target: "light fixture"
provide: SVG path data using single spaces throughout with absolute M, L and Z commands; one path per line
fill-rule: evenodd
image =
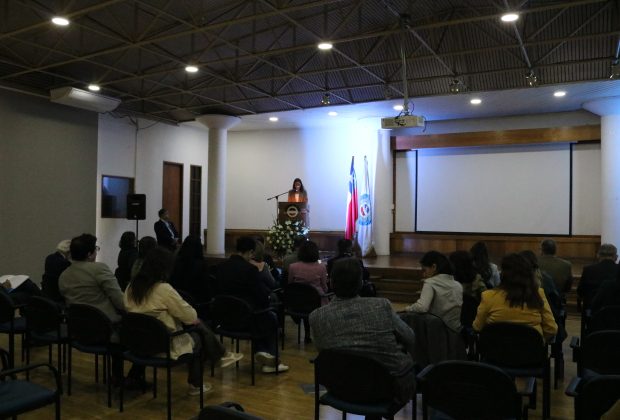
M 529 87 L 537 87 L 539 83 L 537 76 L 532 68 L 526 76 L 525 75 L 526 82 Z
M 473 105 L 477 105 L 481 104 L 482 100 L 479 98 L 474 98 L 470 100 L 470 103 Z
M 50 101 L 61 104 L 89 110 L 102 113 L 105 112 L 109 112 L 117 108 L 121 102 L 121 99 L 109 97 L 101 94 L 71 87 L 63 87 L 50 90 Z
M 193 65 L 189 65 L 185 67 L 185 71 L 189 73 L 194 73 L 198 72 L 198 67 Z
M 612 61 L 610 69 L 610 79 L 620 79 L 620 63 L 618 59 L 616 59 Z
M 555 91 L 553 95 L 555 96 L 553 97 L 564 97 L 566 95 L 566 91 Z
M 272 116 L 273 117 L 269 117 L 269 121 L 273 122 L 277 122 L 279 120 L 278 117 Z
M 329 42 L 322 42 L 317 45 L 318 49 L 323 50 L 329 50 L 333 48 L 333 44 Z
M 329 113 L 328 111 L 328 115 L 332 117 L 334 117 L 338 115 L 338 113 L 334 111 L 330 111 Z
M 402 111 L 404 108 L 404 106 L 402 105 L 394 105 L 393 108 L 395 111 Z
M 53 23 L 58 26 L 65 26 L 69 25 L 69 20 L 66 18 L 58 16 L 56 16 L 51 19 L 52 23 Z
M 460 80 L 458 79 L 454 79 L 449 82 L 449 89 L 451 93 L 456 94 L 463 92 L 467 90 L 467 86 Z
M 321 104 L 324 106 L 330 105 L 331 103 L 330 96 L 329 92 L 326 92 L 323 96 L 321 100 Z
M 501 16 L 501 20 L 504 22 L 513 22 L 519 19 L 519 15 L 518 14 L 513 12 L 508 12 L 510 13 L 506 13 Z
M 100 91 L 100 86 L 96 84 L 91 84 L 87 86 L 90 91 L 96 92 Z

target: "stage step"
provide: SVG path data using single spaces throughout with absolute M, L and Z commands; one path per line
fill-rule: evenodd
M 386 298 L 394 302 L 408 302 L 413 303 L 418 299 L 422 284 L 419 280 L 404 279 L 384 278 L 372 280 L 376 287 L 378 296 Z

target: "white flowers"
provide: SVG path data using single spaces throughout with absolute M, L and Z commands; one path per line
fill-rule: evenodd
M 309 232 L 309 228 L 304 225 L 302 221 L 292 221 L 288 220 L 281 224 L 274 222 L 273 226 L 269 229 L 268 240 L 274 252 L 279 255 L 283 255 L 292 250 L 295 239 L 305 237 Z

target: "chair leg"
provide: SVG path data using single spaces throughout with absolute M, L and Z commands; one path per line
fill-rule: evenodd
M 60 420 L 61 418 L 61 404 L 60 395 L 56 395 L 55 404 L 55 418 L 56 420 Z
M 99 355 L 97 354 L 95 354 L 95 382 L 98 383 L 99 383 Z M 105 374 L 104 375 L 105 377 Z
M 106 369 L 106 365 L 111 367 L 111 359 L 110 361 L 111 355 L 107 353 L 103 355 L 104 365 L 104 377 L 106 381 L 108 397 L 108 407 L 111 408 L 112 406 L 111 396 L 112 392 L 112 390 L 111 369 Z M 122 376 L 120 381 L 125 382 L 123 381 L 122 380 Z
M 70 396 L 71 394 L 72 372 L 72 347 L 70 346 L 69 345 L 68 354 L 67 379 L 67 395 Z
M 154 366 L 153 369 L 153 398 L 157 398 L 157 370 Z
M 125 385 L 123 380 L 120 381 L 119 401 L 119 410 L 122 414 L 123 410 L 123 406 L 124 388 Z M 124 363 L 122 363 L 121 366 L 121 378 L 124 377 Z M 112 370 L 111 368 L 110 371 Z
M 281 326 L 282 330 L 281 331 L 281 341 L 282 339 L 281 345 L 281 349 L 284 350 L 285 334 L 285 321 L 286 317 L 284 314 L 282 317 Z
M 543 419 L 550 419 L 550 391 L 551 385 L 550 372 L 550 368 L 548 367 L 544 375 L 543 382 Z
M 252 339 L 250 340 L 251 346 L 251 351 L 250 355 L 251 361 L 251 385 L 254 386 L 255 384 L 255 366 L 254 349 L 255 345 L 254 344 L 254 340 Z
M 298 337 L 297 343 L 298 341 L 298 348 L 300 345 L 300 340 L 301 326 L 302 320 L 300 318 L 298 325 L 297 323 Z
M 172 419 L 171 400 L 171 368 L 168 364 L 167 369 L 167 419 L 170 420 Z M 200 394 L 202 397 L 202 392 Z

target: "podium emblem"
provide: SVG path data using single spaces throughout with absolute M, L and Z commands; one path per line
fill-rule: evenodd
M 286 207 L 286 213 L 289 218 L 294 218 L 298 216 L 299 212 L 297 206 L 293 205 Z

